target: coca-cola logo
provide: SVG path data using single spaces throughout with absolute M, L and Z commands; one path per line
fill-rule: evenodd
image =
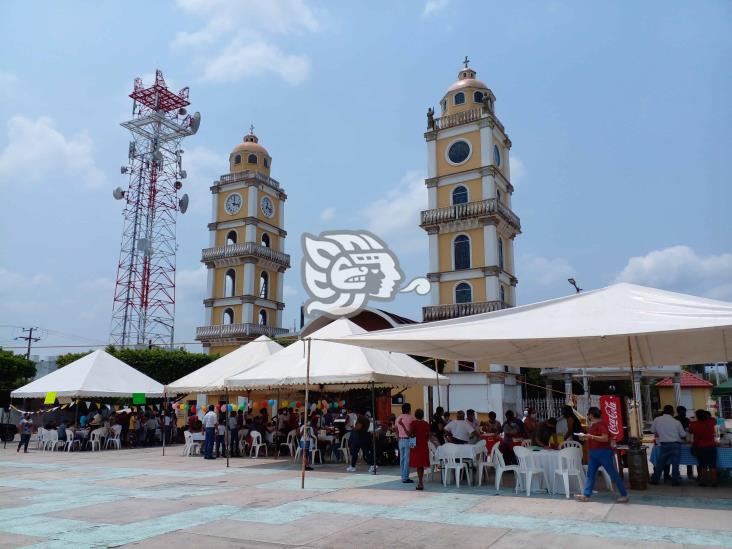
M 616 401 L 608 399 L 603 402 L 604 408 L 604 412 L 608 419 L 608 429 L 612 435 L 617 435 L 620 433 L 618 408 Z

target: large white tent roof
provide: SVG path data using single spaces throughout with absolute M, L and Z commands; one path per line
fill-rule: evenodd
M 625 283 L 604 288 L 561 298 L 503 310 L 443 321 L 412 325 L 366 333 L 326 338 L 331 341 L 372 348 L 446 359 L 465 360 L 482 360 L 510 366 L 543 368 L 610 367 L 629 367 L 629 344 L 632 352 L 634 366 L 652 366 L 668 364 L 694 364 L 732 360 L 732 303 L 719 301 Z
M 55 392 L 58 397 L 80 398 L 85 397 L 130 397 L 136 393 L 143 393 L 149 397 L 161 397 L 164 393 L 163 385 L 102 350 L 97 350 L 12 392 L 11 398 L 41 398 L 50 392 Z
M 397 386 L 432 385 L 438 382 L 436 373 L 407 355 L 344 345 L 322 340 L 327 338 L 356 335 L 365 331 L 347 319 L 343 318 L 335 321 L 312 334 L 310 368 L 310 384 L 327 386 L 366 386 L 374 383 L 378 386 Z M 305 386 L 307 362 L 306 340 L 300 340 L 245 371 L 226 380 L 226 386 L 235 389 L 261 389 L 281 387 L 295 388 Z M 447 378 L 439 375 L 439 383 L 447 383 Z
M 283 349 L 280 344 L 263 335 L 258 338 L 166 386 L 166 392 L 170 394 L 181 393 L 198 393 L 219 392 L 225 389 L 225 379 L 250 368 L 260 361 Z

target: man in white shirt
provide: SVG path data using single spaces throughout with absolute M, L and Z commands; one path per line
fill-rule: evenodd
M 656 438 L 656 442 L 660 445 L 661 450 L 659 459 L 657 463 L 654 467 L 654 471 L 650 483 L 653 484 L 659 484 L 660 476 L 667 464 L 671 464 L 672 474 L 672 485 L 676 486 L 680 485 L 680 473 L 679 466 L 681 451 L 681 441 L 686 438 L 686 433 L 681 423 L 673 417 L 674 409 L 672 405 L 666 405 L 661 416 L 654 419 L 652 426 L 652 431 Z
M 217 415 L 211 405 L 204 416 L 202 421 L 205 432 L 204 459 L 215 459 L 213 455 L 214 446 L 216 431 L 216 427 L 218 423 Z
M 445 426 L 444 430 L 448 433 L 449 441 L 455 444 L 468 444 L 473 433 L 477 433 L 476 428 L 469 422 L 465 420 L 465 413 L 461 410 L 457 412 L 457 419 L 451 421 Z

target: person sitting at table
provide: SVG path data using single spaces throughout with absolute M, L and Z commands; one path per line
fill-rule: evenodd
M 716 462 L 717 452 L 715 442 L 715 434 L 716 422 L 708 411 L 700 409 L 695 412 L 695 420 L 689 423 L 689 432 L 692 437 L 692 451 L 698 461 L 698 481 L 700 486 L 717 486 L 717 477 Z
M 438 406 L 435 411 L 433 415 L 432 421 L 430 427 L 432 436 L 437 440 L 438 445 L 441 445 L 445 444 L 445 429 L 446 423 L 444 417 L 444 407 Z
M 629 499 L 623 480 L 616 469 L 614 455 L 611 446 L 609 429 L 602 417 L 600 409 L 596 407 L 590 407 L 587 417 L 590 423 L 589 433 L 579 433 L 577 437 L 588 441 L 589 461 L 587 476 L 587 481 L 583 494 L 576 494 L 575 499 L 581 502 L 587 502 L 593 493 L 597 470 L 602 466 L 615 484 L 620 494 L 616 501 L 618 503 L 627 503 Z
M 472 436 L 479 435 L 475 427 L 465 419 L 465 413 L 461 410 L 457 412 L 457 419 L 452 421 L 445 426 L 445 433 L 446 431 L 448 441 L 454 444 L 469 444 Z
M 552 438 L 555 434 L 557 421 L 556 418 L 550 417 L 539 425 L 533 438 L 533 442 L 534 444 L 543 448 L 550 448 Z
M 86 426 L 88 422 L 88 418 L 86 414 L 82 414 L 79 418 L 79 426 L 82 427 L 86 427 Z
M 556 429 L 557 435 L 562 437 L 563 441 L 572 440 L 578 440 L 574 433 L 584 433 L 585 429 L 583 428 L 579 419 L 571 406 L 565 405 L 562 409 L 562 417 L 557 422 L 557 427 Z
M 496 414 L 493 410 L 488 413 L 488 420 L 484 423 L 484 427 L 482 430 L 485 434 L 492 435 L 499 435 L 502 431 L 502 426 L 501 422 L 497 420 Z
M 523 437 L 523 423 L 516 418 L 512 410 L 508 410 L 505 414 L 506 421 L 504 422 L 502 430 L 503 434 L 503 438 L 500 444 L 499 448 L 504 458 L 506 464 L 516 464 L 517 460 L 513 449 L 514 439 Z
M 472 425 L 477 432 L 479 429 L 479 424 L 477 420 L 475 410 L 469 408 L 466 412 L 466 421 Z
M 537 414 L 535 409 L 530 407 L 526 410 L 526 414 L 524 418 L 523 417 L 523 422 L 525 437 L 533 440 L 539 426 L 537 419 Z

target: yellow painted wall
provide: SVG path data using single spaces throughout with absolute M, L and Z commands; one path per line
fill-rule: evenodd
M 242 305 L 231 305 L 229 306 L 221 306 L 213 307 L 212 320 L 212 325 L 219 325 L 223 324 L 223 313 L 227 308 L 231 308 L 234 312 L 234 323 L 237 324 L 242 323 Z
M 276 326 L 277 321 L 276 314 L 277 310 L 269 307 L 261 307 L 255 305 L 254 309 L 255 311 L 255 317 L 253 321 L 255 323 L 259 323 L 259 314 L 260 310 L 265 310 L 267 313 L 267 325 L 272 326 Z
M 239 152 L 233 152 L 230 156 L 230 171 L 233 173 L 250 170 L 258 172 L 268 176 L 270 175 L 271 163 L 271 158 L 268 156 L 268 167 L 265 167 L 263 160 L 266 155 L 259 153 L 250 153 L 246 151 L 241 151 Z M 257 164 L 250 164 L 248 161 L 249 154 L 255 154 L 257 158 Z M 237 164 L 233 163 L 237 154 L 241 154 L 241 163 Z
M 265 233 L 269 235 L 270 241 L 270 247 L 274 250 L 279 250 L 280 241 L 279 243 L 280 237 L 274 232 L 269 230 L 265 230 L 258 227 L 256 231 L 257 244 L 261 244 L 261 239 L 263 234 Z
M 225 287 L 225 277 L 227 272 L 232 269 L 235 271 L 235 295 L 242 295 L 243 291 L 243 266 L 239 265 L 238 266 L 215 268 L 214 285 L 214 293 L 213 297 L 221 298 L 222 297 L 228 297 L 224 295 Z
M 687 410 L 691 416 L 696 409 L 707 409 L 707 402 L 711 397 L 711 388 L 694 387 L 692 388 L 682 388 L 681 391 L 691 391 L 692 394 L 693 410 Z M 673 389 L 672 387 L 659 387 L 658 390 L 661 409 L 666 405 L 676 406 Z
M 256 269 L 255 272 L 256 273 L 255 288 L 256 296 L 260 296 L 261 284 L 260 285 L 261 279 L 260 277 L 262 272 L 267 272 L 269 279 L 269 286 L 267 299 L 275 299 L 277 295 L 277 290 L 279 282 L 278 277 L 278 273 L 262 269 Z
M 468 198 L 469 202 L 474 202 L 483 200 L 482 191 L 482 184 L 480 178 L 464 182 L 438 187 L 437 192 L 437 207 L 440 208 L 447 207 L 452 205 L 452 193 L 455 188 L 462 185 L 468 189 Z
M 235 227 L 237 228 L 222 229 L 218 229 L 216 233 L 216 246 L 223 246 L 227 245 L 227 238 L 228 234 L 232 231 L 236 233 L 236 243 L 244 243 L 244 227 Z
M 480 142 L 480 135 L 479 131 L 471 131 L 461 135 L 437 140 L 437 175 L 442 176 L 479 168 L 481 165 Z M 471 144 L 471 156 L 466 162 L 455 167 L 446 160 L 445 152 L 449 145 L 458 139 L 465 139 Z
M 453 114 L 482 107 L 482 103 L 477 103 L 473 101 L 473 95 L 474 91 L 480 91 L 487 92 L 487 88 L 471 87 L 466 87 L 452 92 L 446 95 L 447 103 L 446 109 L 444 114 L 447 115 Z M 454 103 L 454 95 L 461 91 L 464 92 L 466 101 L 462 104 L 456 105 Z
M 455 303 L 455 288 L 461 281 L 440 282 L 440 304 L 450 304 Z M 479 278 L 466 279 L 465 282 L 469 283 L 472 287 L 472 301 L 477 302 L 486 301 L 485 292 L 485 277 L 477 277 Z
M 452 257 L 452 245 L 454 238 L 460 234 L 465 234 L 469 236 L 471 240 L 471 268 L 479 267 L 485 265 L 484 256 L 484 240 L 482 228 L 476 228 L 456 233 L 446 233 L 438 235 L 439 255 L 439 270 L 442 272 L 453 270 Z
M 274 226 L 279 227 L 280 223 L 282 205 L 282 201 L 277 198 L 277 197 L 263 191 L 258 191 L 257 196 L 257 218 L 264 222 Z M 267 218 L 263 213 L 261 209 L 261 201 L 264 196 L 267 196 L 273 203 L 275 210 L 274 214 L 272 218 Z

